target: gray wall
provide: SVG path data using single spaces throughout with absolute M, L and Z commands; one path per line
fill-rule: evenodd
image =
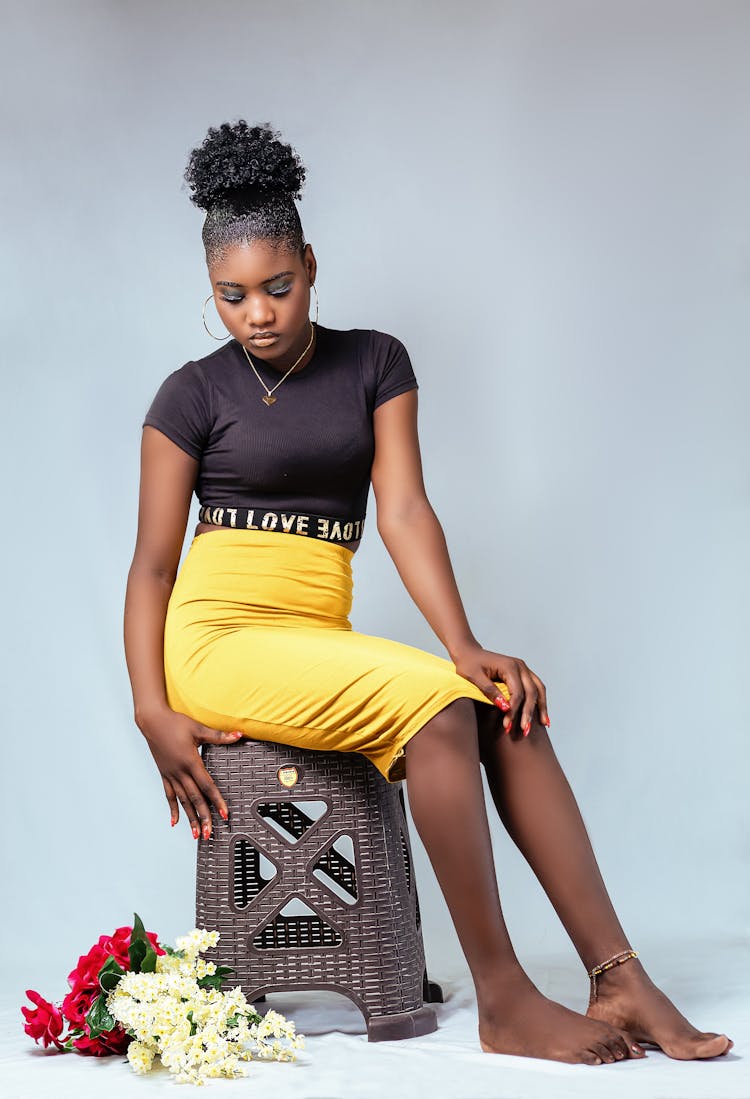
M 615 903 L 634 946 L 659 937 L 740 936 L 748 929 L 747 817 L 748 517 L 748 112 L 750 7 L 745 3 L 213 3 L 6 3 L 2 51 L 3 397 L 7 473 L 2 544 L 4 626 L 3 906 L 5 966 L 32 988 L 37 970 L 60 972 L 103 931 L 131 921 L 133 909 L 166 940 L 192 926 L 195 846 L 183 816 L 173 831 L 158 771 L 134 722 L 122 641 L 122 601 L 135 538 L 141 419 L 160 381 L 176 367 L 213 350 L 199 313 L 210 288 L 200 245 L 201 218 L 180 182 L 187 155 L 210 125 L 239 117 L 272 122 L 297 149 L 310 171 L 299 210 L 319 263 L 320 322 L 333 327 L 376 327 L 404 339 L 420 382 L 420 424 L 427 489 L 443 524 L 470 622 L 484 646 L 524 658 L 547 684 L 553 743 L 576 792 Z M 372 496 L 369 533 L 355 560 L 354 627 L 446 654 L 406 592 L 377 534 Z M 493 830 L 503 905 L 520 956 L 573 949 L 533 875 L 494 817 Z M 427 945 L 436 979 L 463 960 L 424 851 L 414 833 Z

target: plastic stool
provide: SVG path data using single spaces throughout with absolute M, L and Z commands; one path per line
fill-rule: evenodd
M 246 739 L 230 746 L 203 744 L 200 749 L 203 762 L 227 801 L 230 821 L 224 821 L 212 805 L 212 836 L 197 843 L 196 926 L 219 930 L 219 943 L 205 952 L 206 959 L 234 968 L 227 981 L 239 984 L 249 1001 L 261 1002 L 266 993 L 291 989 L 327 989 L 347 995 L 364 1014 L 369 1041 L 410 1038 L 437 1030 L 437 1013 L 425 1003 L 443 1002 L 441 987 L 428 980 L 402 783 L 388 783 L 369 760 L 358 753 L 301 749 L 276 742 Z

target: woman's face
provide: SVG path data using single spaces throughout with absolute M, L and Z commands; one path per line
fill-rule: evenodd
M 216 308 L 229 333 L 254 356 L 281 370 L 288 369 L 306 348 L 311 336 L 309 318 L 311 286 L 315 279 L 316 261 L 310 244 L 306 244 L 304 257 L 268 242 L 259 241 L 234 246 L 221 261 L 214 263 L 209 270 Z M 273 338 L 264 341 L 257 338 L 261 333 L 274 333 Z M 299 368 L 306 364 L 302 359 Z

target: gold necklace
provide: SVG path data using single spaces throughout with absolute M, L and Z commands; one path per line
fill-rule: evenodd
M 272 395 L 273 391 L 280 385 L 299 363 L 311 346 L 315 333 L 313 326 L 313 322 L 310 321 L 311 333 L 310 339 L 306 347 L 293 365 L 273 388 L 269 389 L 259 374 L 244 344 L 241 345 L 249 363 L 261 384 L 266 389 L 266 393 L 262 398 L 263 402 L 270 407 L 278 399 Z

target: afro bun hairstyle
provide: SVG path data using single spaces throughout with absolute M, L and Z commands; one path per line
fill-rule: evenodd
M 243 118 L 233 124 L 223 123 L 217 127 L 210 127 L 202 144 L 190 153 L 184 177 L 191 191 L 190 199 L 197 207 L 207 210 L 219 203 L 240 207 L 259 203 L 271 197 L 284 197 L 291 201 L 300 197 L 306 174 L 306 170 L 291 145 L 281 142 L 279 133 L 268 123 L 250 126 Z
M 202 231 L 202 238 L 209 269 L 224 260 L 232 248 L 258 241 L 304 256 L 306 246 L 299 214 L 294 200 L 300 196 L 306 173 L 304 166 L 290 145 L 282 142 L 269 123 L 251 126 L 242 118 L 232 124 L 224 123 L 217 127 L 210 127 L 202 144 L 191 152 L 184 175 L 191 192 L 190 199 L 198 207 L 207 211 Z

